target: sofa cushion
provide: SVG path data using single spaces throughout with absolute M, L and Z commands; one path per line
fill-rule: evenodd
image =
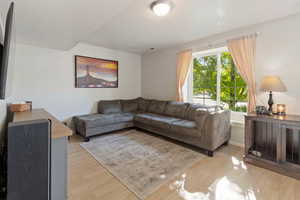
M 196 114 L 196 110 L 199 108 L 203 108 L 205 106 L 201 104 L 189 104 L 189 105 L 186 112 L 185 117 L 185 119 L 194 121 L 195 119 Z
M 165 129 L 169 129 L 172 123 L 179 120 L 180 119 L 166 116 L 164 116 L 152 113 L 143 113 L 141 114 L 137 114 L 134 118 L 135 121 L 147 124 L 148 125 L 153 126 L 159 128 Z
M 152 99 L 148 109 L 148 112 L 153 113 L 160 114 L 164 114 L 167 103 L 167 101 L 153 100 Z
M 109 101 L 100 101 L 98 104 L 98 113 L 105 114 L 117 113 L 121 113 L 122 111 L 120 100 L 111 100 Z
M 138 101 L 138 110 L 142 112 L 147 112 L 148 110 L 148 108 L 150 104 L 151 100 L 148 100 L 143 98 L 139 98 Z
M 196 136 L 201 136 L 201 132 L 197 129 L 197 125 L 194 121 L 186 120 L 179 120 L 172 123 L 171 129 L 174 133 L 178 133 L 179 135 Z
M 114 113 L 110 114 L 97 114 L 85 115 L 76 117 L 79 122 L 79 124 L 84 124 L 86 128 L 90 128 L 103 126 L 113 124 L 127 122 L 129 122 L 133 120 L 134 114 L 130 113 Z
M 168 102 L 167 106 L 166 104 L 165 114 L 173 117 L 179 118 L 183 118 L 185 117 L 185 113 L 187 109 L 189 104 L 180 102 L 170 101 L 172 102 Z
M 196 112 L 197 110 L 201 110 L 205 112 L 210 112 L 215 111 L 219 109 L 219 106 L 209 106 L 201 104 L 195 104 L 197 103 L 192 104 L 191 102 L 188 107 L 185 114 L 185 119 L 194 121 L 196 116 Z
M 124 112 L 136 112 L 138 109 L 138 100 L 136 99 L 132 99 L 128 100 L 121 100 L 122 110 Z

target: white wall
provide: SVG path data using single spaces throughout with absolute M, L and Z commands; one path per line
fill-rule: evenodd
M 168 51 L 159 51 L 142 57 L 142 96 L 146 98 L 162 99 L 167 100 L 175 99 L 176 95 L 176 53 Z
M 66 120 L 76 115 L 86 114 L 96 112 L 96 105 L 97 101 L 106 99 L 131 98 L 135 98 L 141 96 L 141 56 L 134 54 L 83 44 L 79 44 L 70 51 L 61 51 L 52 49 L 40 48 L 21 44 L 17 44 L 16 51 L 16 63 L 14 69 L 12 95 L 6 101 L 7 102 L 28 100 L 33 101 L 33 108 L 44 108 L 61 120 Z M 75 80 L 74 76 L 75 72 L 74 59 L 74 55 L 80 55 L 115 60 L 119 60 L 119 88 L 114 88 L 110 89 L 106 88 L 88 89 L 74 88 Z M 0 105 L 0 110 L 5 107 L 5 101 Z M 0 122 L 5 114 L 1 113 Z
M 4 131 L 4 126 L 6 119 L 6 113 L 7 115 L 6 110 L 7 112 L 6 107 L 6 102 L 4 100 L 0 100 L 0 148 L 1 146 L 3 141 Z
M 230 39 L 242 35 L 257 32 L 261 33 L 257 39 L 256 79 L 258 85 L 264 75 L 279 75 L 288 88 L 288 92 L 280 94 L 275 93 L 275 103 L 283 103 L 287 105 L 288 114 L 300 114 L 300 107 L 298 102 L 300 101 L 300 89 L 299 91 L 300 80 L 299 76 L 300 72 L 300 67 L 299 62 L 300 56 L 299 52 L 300 44 L 300 14 L 272 22 L 241 29 L 217 35 L 172 48 L 167 49 L 143 55 L 142 60 L 142 96 L 148 98 L 175 99 L 176 95 L 176 53 L 184 49 L 191 48 L 195 51 L 224 46 L 226 39 Z M 258 105 L 266 104 L 267 100 L 267 94 L 258 92 Z M 243 143 L 243 137 L 235 137 L 234 135 L 239 133 L 233 133 L 232 141 L 236 143 Z
M 4 25 L 1 13 L 0 14 L 0 43 L 2 44 L 4 40 Z

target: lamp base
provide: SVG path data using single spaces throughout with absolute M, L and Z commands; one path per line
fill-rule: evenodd
M 286 112 L 279 112 L 275 113 L 275 115 L 284 116 L 286 115 Z
M 269 96 L 268 104 L 269 106 L 268 110 L 271 114 L 273 110 L 272 108 L 274 103 L 273 98 L 272 91 L 270 91 Z

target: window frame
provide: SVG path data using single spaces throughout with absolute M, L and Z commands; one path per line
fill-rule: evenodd
M 222 86 L 221 85 L 221 75 L 222 71 L 221 56 L 222 52 L 227 52 L 229 51 L 227 47 L 223 47 L 211 49 L 210 49 L 202 51 L 194 52 L 192 56 L 193 59 L 208 56 L 213 56 L 213 55 L 217 56 L 217 101 L 216 99 L 217 105 L 221 105 L 221 94 L 220 96 Z M 188 90 L 187 93 L 187 101 L 192 103 L 193 101 L 194 96 L 193 91 L 194 88 L 193 83 L 193 62 L 192 62 L 189 74 L 186 82 Z M 231 110 L 232 116 L 234 119 L 234 121 L 243 121 L 243 116 L 246 115 L 246 112 L 239 112 Z

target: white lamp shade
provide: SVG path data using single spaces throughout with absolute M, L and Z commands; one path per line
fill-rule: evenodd
M 281 77 L 275 76 L 265 76 L 262 81 L 261 83 L 260 90 L 262 91 L 266 91 L 285 92 L 287 91 L 287 89 L 286 87 L 280 78 Z

